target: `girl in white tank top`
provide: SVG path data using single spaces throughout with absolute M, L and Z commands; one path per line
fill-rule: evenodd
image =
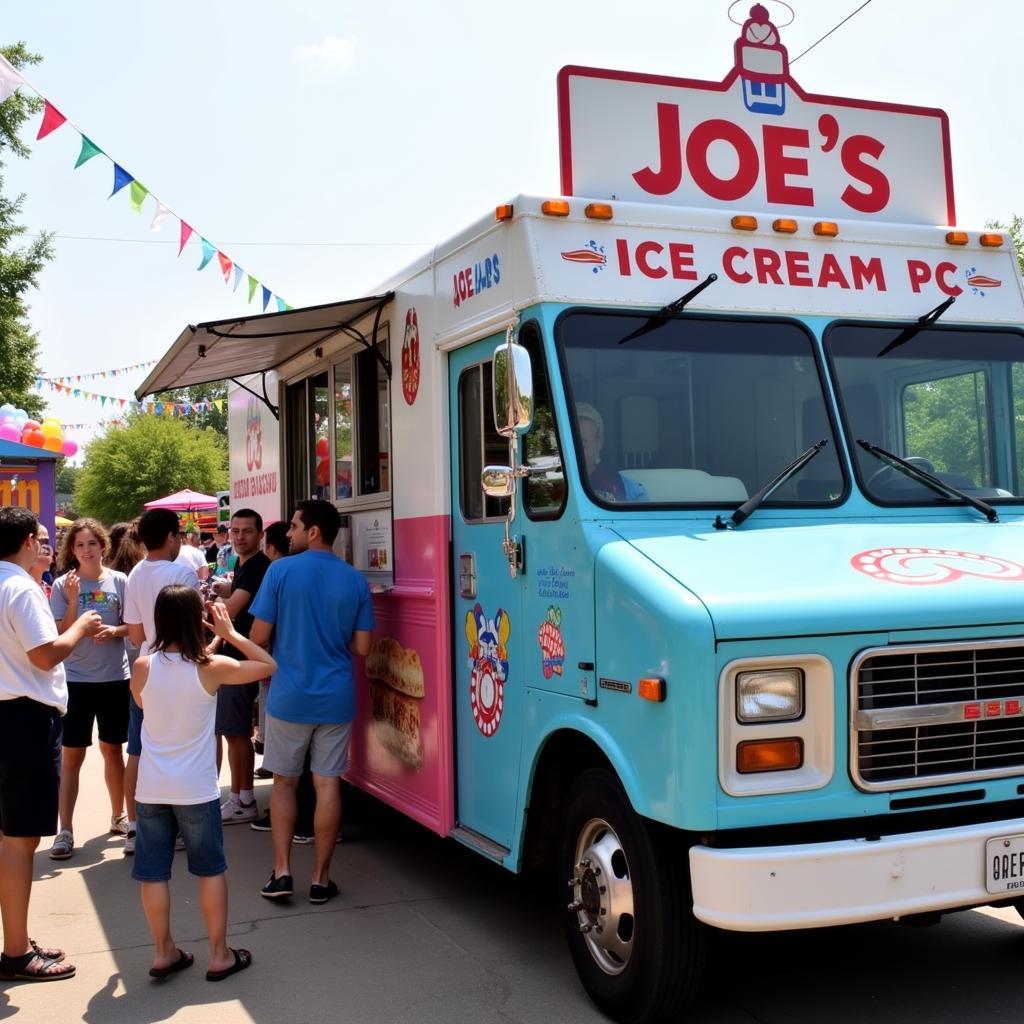
M 247 657 L 245 661 L 208 653 L 203 636 L 203 603 L 193 587 L 167 586 L 158 594 L 154 612 L 155 638 L 148 655 L 138 658 L 133 668 L 131 690 L 136 703 L 146 712 L 142 730 L 142 750 L 136 794 L 137 836 L 132 876 L 141 882 L 142 901 L 156 946 L 150 976 L 163 977 L 192 965 L 193 955 L 178 949 L 171 935 L 169 885 L 176 833 L 184 837 L 190 872 L 198 876 L 210 944 L 208 980 L 219 981 L 249 966 L 253 957 L 247 950 L 229 948 L 226 941 L 228 900 L 214 732 L 217 689 L 222 685 L 239 685 L 257 681 L 276 671 L 276 664 L 269 654 L 235 631 L 224 604 L 206 605 L 214 633 Z

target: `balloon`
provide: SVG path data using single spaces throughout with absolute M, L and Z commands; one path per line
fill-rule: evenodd
M 14 408 L 14 415 L 15 419 L 20 419 L 24 420 L 28 418 L 28 416 L 25 410 L 20 408 Z
M 60 452 L 62 448 L 63 438 L 55 435 L 43 435 L 43 442 L 42 446 L 46 451 Z
M 52 416 L 48 416 L 41 421 L 41 425 L 45 426 L 46 424 L 51 423 L 60 426 L 60 422 L 59 418 Z
M 27 418 L 23 425 L 23 430 L 40 430 L 40 424 L 36 421 L 32 419 Z
M 44 436 L 49 437 L 63 437 L 63 429 L 58 422 L 52 420 L 48 420 L 43 422 L 40 428 Z
M 62 454 L 66 457 L 72 457 L 78 452 L 78 444 L 74 441 L 69 439 L 64 441 L 61 448 Z
M 15 412 L 15 407 L 9 403 L 0 404 L 0 418 L 5 418 L 9 416 L 13 419 Z
M 319 485 L 326 486 L 329 484 L 329 465 L 327 460 L 321 458 L 316 465 L 316 480 Z
M 0 440 L 8 441 L 16 443 L 20 442 L 21 438 L 21 431 L 11 424 L 5 423 L 0 425 Z
M 320 438 L 317 442 L 315 448 L 317 456 L 322 457 L 328 456 L 329 452 L 329 442 L 327 438 Z
M 46 439 L 40 430 L 35 430 L 27 431 L 23 434 L 22 443 L 26 444 L 32 447 L 42 448 Z

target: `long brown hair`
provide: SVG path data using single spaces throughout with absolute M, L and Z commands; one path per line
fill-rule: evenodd
M 169 645 L 176 645 L 183 660 L 206 666 L 211 660 L 206 651 L 202 622 L 203 602 L 198 592 L 192 587 L 181 585 L 167 585 L 158 593 L 154 609 L 154 621 L 155 639 L 150 648 L 150 653 L 165 651 Z
M 129 522 L 119 522 L 110 527 L 110 546 L 104 563 L 109 568 L 128 574 L 139 561 L 143 560 L 146 553 L 138 533 L 138 521 Z
M 110 543 L 105 527 L 95 518 L 85 517 L 76 520 L 68 529 L 61 544 L 58 559 L 58 571 L 63 574 L 70 570 L 79 568 L 79 563 L 73 552 L 76 535 L 84 530 L 90 530 L 101 544 L 101 561 L 109 549 Z

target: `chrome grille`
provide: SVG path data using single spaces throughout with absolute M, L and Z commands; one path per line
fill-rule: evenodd
M 957 644 L 875 649 L 862 654 L 854 664 L 852 676 L 852 769 L 855 780 L 865 789 L 887 790 L 1024 773 L 1024 639 L 982 644 Z

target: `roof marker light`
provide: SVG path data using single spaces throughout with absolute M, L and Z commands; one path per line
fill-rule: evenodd
M 731 222 L 732 228 L 736 230 L 753 231 L 757 230 L 758 226 L 757 218 L 749 215 L 737 215 L 732 217 Z
M 613 209 L 611 205 L 606 203 L 590 203 L 585 208 L 585 216 L 591 219 L 604 220 L 611 220 L 613 216 Z
M 839 232 L 838 226 L 835 222 L 821 221 L 814 224 L 813 231 L 815 235 L 823 237 L 836 237 Z
M 551 216 L 564 217 L 569 215 L 570 211 L 570 207 L 568 202 L 564 200 L 548 200 L 541 203 L 541 212 L 546 215 Z
M 509 203 L 497 205 L 495 212 L 495 217 L 496 221 L 503 221 L 512 219 L 514 210 L 513 209 L 513 204 Z
M 782 233 L 794 233 L 798 230 L 798 226 L 796 220 L 788 218 L 779 218 L 774 221 L 772 226 L 774 231 Z
M 945 240 L 948 245 L 957 245 L 959 246 L 968 244 L 969 239 L 966 232 L 956 231 L 951 231 L 946 233 Z
M 979 236 L 979 243 L 984 247 L 1000 247 L 1004 244 L 1004 239 L 1002 235 L 997 233 L 984 233 Z

